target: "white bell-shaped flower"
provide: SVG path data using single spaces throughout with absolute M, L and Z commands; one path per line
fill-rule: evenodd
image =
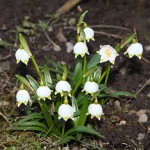
M 100 50 L 96 52 L 101 56 L 100 61 L 100 63 L 107 62 L 105 61 L 110 61 L 113 65 L 115 63 L 115 59 L 118 55 L 117 51 L 112 47 L 109 45 L 103 45 L 105 46 L 100 46 Z
M 68 104 L 63 104 L 59 107 L 58 111 L 58 115 L 59 115 L 58 119 L 59 119 L 63 118 L 66 122 L 69 118 L 73 120 L 74 120 L 74 116 L 73 118 L 74 113 L 74 109 Z
M 87 45 L 85 43 L 81 42 L 77 42 L 74 46 L 73 50 L 75 55 L 75 59 L 78 55 L 81 55 L 82 58 L 85 54 L 89 54 Z
M 28 53 L 23 49 L 18 49 L 15 54 L 15 56 L 18 64 L 20 61 L 21 61 L 27 65 L 28 62 L 30 57 Z
M 135 55 L 136 56 L 140 59 L 141 59 L 143 51 L 143 47 L 141 43 L 134 43 L 130 45 L 127 50 L 124 54 L 128 53 L 129 57 L 130 58 L 131 58 Z
M 101 105 L 99 104 L 97 104 L 93 103 L 89 105 L 88 109 L 88 113 L 86 113 L 91 115 L 91 118 L 96 117 L 100 120 L 102 115 L 103 115 L 103 110 Z
M 29 100 L 30 100 L 30 96 L 27 90 L 19 90 L 16 95 L 16 101 L 17 99 L 18 108 L 23 102 L 26 106 Z
M 62 97 L 64 94 L 64 92 L 67 92 L 70 97 L 71 95 L 70 91 L 71 93 L 71 88 L 70 84 L 66 81 L 60 80 L 62 81 L 59 81 L 56 85 L 55 90 L 56 90 L 55 94 L 60 93 Z
M 48 88 L 50 87 L 45 86 L 41 86 L 37 89 L 36 93 L 37 93 L 39 99 L 41 99 L 45 100 L 46 98 L 51 99 L 51 93 L 52 91 Z
M 84 89 L 81 91 L 85 91 L 87 95 L 88 93 L 91 94 L 93 97 L 93 94 L 97 92 L 99 89 L 99 87 L 97 83 L 93 81 L 91 82 L 92 81 L 87 81 L 84 86 Z
M 94 30 L 92 28 L 88 27 L 87 26 L 84 30 L 85 35 L 86 37 L 86 41 L 87 39 L 88 43 L 91 38 L 94 42 L 95 39 L 94 38 Z

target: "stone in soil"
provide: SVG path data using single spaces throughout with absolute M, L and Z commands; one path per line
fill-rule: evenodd
M 142 114 L 142 116 L 141 114 L 138 120 L 140 123 L 143 123 L 148 121 L 148 118 L 146 114 Z

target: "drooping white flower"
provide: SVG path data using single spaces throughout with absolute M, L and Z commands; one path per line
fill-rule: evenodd
M 55 94 L 60 93 L 62 97 L 64 94 L 63 92 L 68 92 L 68 95 L 71 96 L 70 91 L 71 93 L 71 88 L 70 84 L 66 81 L 60 80 L 62 81 L 60 81 L 57 83 L 55 88 L 56 90 Z
M 30 96 L 27 90 L 19 90 L 16 95 L 16 101 L 17 99 L 18 108 L 23 102 L 26 106 L 29 100 L 30 100 Z
M 45 86 L 41 86 L 37 89 L 36 93 L 37 93 L 39 99 L 41 99 L 45 100 L 46 98 L 51 99 L 51 93 L 52 91 L 48 88 L 50 87 Z
M 20 61 L 21 61 L 27 65 L 28 62 L 30 57 L 28 53 L 23 49 L 18 49 L 15 54 L 15 56 L 18 64 Z
M 74 120 L 74 116 L 73 118 L 74 113 L 74 109 L 68 104 L 63 104 L 59 107 L 58 111 L 58 115 L 59 115 L 58 119 L 59 119 L 63 118 L 66 122 L 69 118 L 73 120 Z
M 75 58 L 79 55 L 81 55 L 82 58 L 85 54 L 89 54 L 87 45 L 85 43 L 81 42 L 77 42 L 74 46 L 73 50 L 75 54 Z
M 86 94 L 90 93 L 92 95 L 98 91 L 99 89 L 99 87 L 97 83 L 93 81 L 94 82 L 88 81 L 87 81 L 84 86 L 83 92 L 84 90 L 86 93 Z
M 100 60 L 100 64 L 101 63 L 108 61 L 110 61 L 113 65 L 115 61 L 115 59 L 118 55 L 117 51 L 112 47 L 109 45 L 103 45 L 105 46 L 100 46 L 100 50 L 96 52 L 101 56 Z
M 88 27 L 87 26 L 84 30 L 85 35 L 86 37 L 86 41 L 87 39 L 88 43 L 91 38 L 94 42 L 95 39 L 94 38 L 94 30 L 92 28 Z
M 89 105 L 88 110 L 88 114 L 92 115 L 91 116 L 91 118 L 96 117 L 100 120 L 102 115 L 103 115 L 103 110 L 101 105 L 99 104 L 97 104 L 93 103 Z
M 137 56 L 140 60 L 143 52 L 143 47 L 141 43 L 132 43 L 128 48 L 126 52 L 124 54 L 128 53 L 129 57 L 130 58 L 132 58 L 134 55 Z

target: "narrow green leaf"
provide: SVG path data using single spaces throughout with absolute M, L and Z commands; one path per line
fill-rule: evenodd
M 100 84 L 99 86 L 101 91 L 103 91 L 107 94 L 109 94 L 109 90 L 107 86 L 103 84 Z
M 44 128 L 46 130 L 48 130 L 47 126 L 43 123 L 35 121 L 29 121 L 25 122 L 19 122 L 15 123 L 16 128 L 18 126 L 27 126 L 32 127 L 32 126 Z
M 35 90 L 31 87 L 31 86 L 27 79 L 20 75 L 16 75 L 16 77 L 19 81 L 25 85 L 30 89 L 33 91 Z
M 134 98 L 136 97 L 135 94 L 129 92 L 123 91 L 116 91 L 118 92 L 114 92 L 108 95 L 112 96 L 116 96 L 119 97 L 124 96 Z
M 74 96 L 73 95 L 71 99 L 72 101 L 72 106 L 75 112 L 78 112 L 78 105 L 76 100 Z M 75 117 L 74 120 L 74 126 L 77 126 L 78 124 L 79 117 Z
M 78 24 L 79 25 L 81 25 L 83 21 L 85 16 L 88 11 L 86 11 L 82 13 L 79 19 Z
M 72 79 L 73 79 L 73 83 L 76 85 L 77 81 L 81 79 L 82 77 L 82 64 L 83 60 L 80 56 L 79 58 L 78 56 L 77 61 L 74 71 Z
M 49 69 L 46 65 L 43 69 L 44 76 L 45 80 L 46 86 L 51 86 L 52 84 L 52 79 L 50 74 Z
M 76 138 L 73 136 L 68 136 L 64 138 L 59 141 L 58 144 L 61 145 L 65 144 L 74 139 Z
M 81 110 L 79 119 L 78 124 L 79 125 L 84 126 L 87 116 L 87 113 L 89 102 L 87 94 L 85 97 L 84 95 L 83 102 Z
M 104 139 L 104 136 L 98 133 L 98 132 L 91 128 L 84 126 L 76 126 L 78 127 L 74 127 L 69 130 L 65 133 L 64 138 L 74 134 L 75 133 L 85 133 L 94 135 L 99 137 L 103 137 Z
M 100 55 L 99 54 L 95 54 L 91 59 L 87 65 L 87 68 L 88 70 L 98 65 L 96 64 L 99 64 L 100 62 Z
M 97 84 L 99 79 L 100 79 L 102 71 L 102 66 L 97 66 L 97 68 L 95 72 L 94 73 L 93 78 L 94 76 L 94 80 Z
M 29 131 L 37 131 L 46 133 L 48 131 L 40 127 L 32 127 L 26 126 L 27 127 L 18 126 L 14 126 L 16 127 L 11 127 L 8 129 L 12 130 L 16 130 Z
M 20 32 L 19 37 L 20 42 L 24 49 L 29 55 L 30 56 L 32 56 L 32 54 L 30 50 L 26 40 Z
M 134 34 L 131 34 L 123 40 L 120 47 L 121 49 L 135 38 L 137 34 L 136 33 L 132 33 Z
M 39 85 L 34 78 L 29 75 L 26 76 L 31 85 L 35 91 L 38 89 Z
M 90 69 L 83 75 L 84 78 L 89 76 L 93 74 L 97 68 L 95 67 L 94 67 Z
M 33 113 L 31 114 L 30 114 L 24 118 L 19 121 L 20 122 L 25 122 L 30 120 L 39 119 L 44 119 L 44 117 L 39 113 Z

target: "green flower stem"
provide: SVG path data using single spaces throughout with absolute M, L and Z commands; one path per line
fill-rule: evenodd
M 36 61 L 33 55 L 32 54 L 31 59 L 32 61 L 39 76 L 40 79 L 44 84 L 44 80 L 39 68 L 39 66 L 38 66 Z
M 109 64 L 107 68 L 106 78 L 105 79 L 105 83 L 103 84 L 107 85 L 109 74 L 110 74 L 111 64 Z
M 82 78 L 79 80 L 78 81 L 76 85 L 72 92 L 72 95 L 75 96 L 75 94 L 78 88 L 82 82 Z
M 86 55 L 84 56 L 84 60 L 83 64 L 84 62 L 83 67 L 83 76 L 86 72 L 87 68 L 87 64 Z M 85 82 L 86 78 L 83 78 L 83 85 Z
M 65 131 L 65 126 L 66 122 L 65 121 L 63 122 L 62 133 L 61 138 L 63 139 Z
M 99 78 L 98 83 L 99 85 L 105 76 L 107 72 L 107 67 L 106 69 L 103 73 L 101 77 Z

